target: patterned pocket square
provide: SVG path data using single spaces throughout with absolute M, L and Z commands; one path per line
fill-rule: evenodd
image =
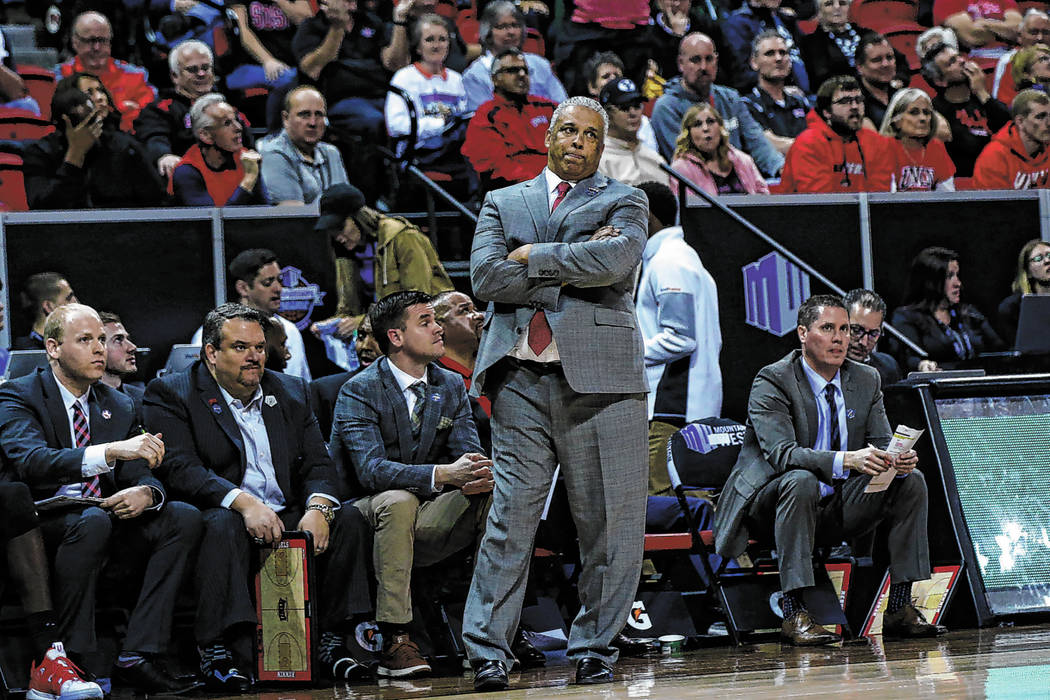
M 443 430 L 451 428 L 453 424 L 453 419 L 448 417 L 441 417 L 437 426 L 437 430 Z

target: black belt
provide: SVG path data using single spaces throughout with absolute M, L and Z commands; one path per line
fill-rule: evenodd
M 529 360 L 524 360 L 506 355 L 505 359 L 511 367 L 518 369 L 525 369 L 537 374 L 546 375 L 558 373 L 562 373 L 562 364 L 559 362 L 540 362 Z

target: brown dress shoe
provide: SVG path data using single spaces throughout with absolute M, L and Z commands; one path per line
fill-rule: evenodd
M 946 627 L 929 623 L 918 609 L 913 605 L 909 603 L 893 613 L 886 613 L 883 618 L 883 638 L 922 638 L 939 636 L 947 631 Z
M 837 634 L 828 631 L 816 623 L 808 611 L 801 610 L 783 620 L 781 634 L 782 641 L 798 646 L 818 646 L 841 641 L 841 637 Z

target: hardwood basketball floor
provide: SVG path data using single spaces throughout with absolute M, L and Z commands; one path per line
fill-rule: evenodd
M 706 648 L 653 659 L 625 659 L 617 665 L 614 684 L 585 688 L 571 684 L 574 667 L 564 656 L 550 656 L 546 668 L 511 675 L 511 690 L 503 693 L 474 694 L 469 674 L 311 690 L 282 690 L 246 696 L 249 700 L 323 700 L 390 699 L 455 696 L 463 698 L 623 698 L 628 700 L 715 697 L 737 700 L 756 698 L 819 697 L 835 695 L 866 698 L 975 697 L 1032 699 L 1050 697 L 1050 625 L 957 631 L 938 639 L 882 643 L 880 637 L 828 648 L 798 649 L 767 643 L 738 647 Z

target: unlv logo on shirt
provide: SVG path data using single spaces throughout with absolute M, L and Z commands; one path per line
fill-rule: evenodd
M 924 166 L 917 166 L 909 165 L 902 168 L 900 174 L 900 180 L 897 186 L 898 191 L 916 190 L 929 191 L 933 189 L 935 182 L 935 172 L 933 168 Z
M 975 136 L 988 136 L 990 133 L 990 128 L 987 121 L 986 115 L 982 113 L 971 114 L 963 108 L 956 112 L 956 119 Z
M 1015 190 L 1045 188 L 1047 185 L 1048 176 L 1050 176 L 1050 171 L 1044 169 L 1039 171 L 1030 173 L 1022 172 L 1016 173 L 1013 186 Z

